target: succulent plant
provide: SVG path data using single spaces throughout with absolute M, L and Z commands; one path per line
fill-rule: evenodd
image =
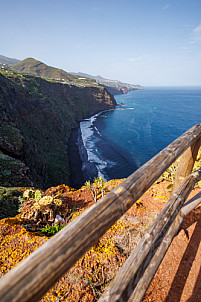
M 35 197 L 34 198 L 37 203 L 42 197 L 42 192 L 40 190 L 36 190 L 35 193 Z

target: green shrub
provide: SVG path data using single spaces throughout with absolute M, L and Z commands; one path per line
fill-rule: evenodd
M 41 232 L 47 236 L 48 237 L 50 237 L 54 235 L 66 226 L 64 225 L 59 225 L 56 223 L 55 225 L 51 226 L 45 226 L 45 227 L 41 229 Z

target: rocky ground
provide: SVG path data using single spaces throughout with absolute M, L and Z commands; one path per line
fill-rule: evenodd
M 89 250 L 82 259 L 80 259 L 72 269 L 60 279 L 60 280 L 45 296 L 41 301 L 97 301 L 104 289 L 116 274 L 131 252 L 168 200 L 170 193 L 167 189 L 169 182 L 165 180 L 161 182 L 153 185 L 121 219 L 99 240 L 98 244 Z M 173 241 L 158 271 L 149 287 L 143 301 L 200 301 L 200 281 L 201 277 L 199 260 L 201 255 L 200 237 L 201 219 L 201 207 L 197 207 L 186 219 L 182 229 Z M 0 276 L 2 276 L 14 266 L 45 242 L 49 238 L 40 231 L 47 224 L 52 225 L 50 212 L 44 211 L 44 207 L 36 203 L 38 193 L 25 199 L 25 201 L 22 213 L 12 218 L 7 218 L 0 220 Z M 68 186 L 63 185 L 49 189 L 45 192 L 41 192 L 43 196 L 51 196 L 54 207 L 54 217 L 59 214 L 65 220 L 65 224 L 73 220 L 88 207 L 94 203 L 94 197 L 91 190 L 83 187 L 79 190 L 72 190 Z M 123 180 L 113 180 L 105 184 L 105 194 L 120 183 Z M 194 195 L 200 190 L 197 187 L 190 196 Z M 98 198 L 101 198 L 101 192 L 98 192 Z M 62 201 L 62 206 L 58 201 Z M 43 204 L 45 200 L 43 197 Z

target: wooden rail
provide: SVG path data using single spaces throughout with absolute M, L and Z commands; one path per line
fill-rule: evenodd
M 99 301 L 101 302 L 106 301 L 141 301 L 151 281 L 163 258 L 171 242 L 178 230 L 185 216 L 184 212 L 180 211 L 183 204 L 197 181 L 201 180 L 201 170 L 186 177 L 174 194 L 171 197 L 163 209 L 153 223 L 149 229 L 142 238 L 123 266 L 118 274 Z
M 62 230 L 10 271 L 6 275 L 0 279 L 0 301 L 4 302 L 25 301 L 38 301 L 59 279 L 66 271 L 70 269 L 83 254 L 96 243 L 101 236 L 120 218 L 161 175 L 184 151 L 193 145 L 199 146 L 201 135 L 201 125 L 199 124 L 191 128 L 130 176 L 125 181 L 69 224 Z M 100 301 L 128 301 L 129 296 L 131 300 L 140 301 L 133 298 L 135 293 L 135 288 L 142 288 L 141 292 L 138 296 L 142 297 L 145 289 L 141 276 L 146 274 L 147 269 L 149 270 L 146 284 L 149 284 L 150 280 L 153 276 L 153 272 L 159 263 L 155 264 L 154 269 L 152 263 L 158 254 L 163 257 L 160 250 L 163 245 L 170 241 L 183 216 L 179 210 L 196 181 L 200 178 L 200 171 L 187 177 L 175 193 L 174 193 L 164 209 L 156 220 L 154 225 L 148 232 L 140 245 L 143 249 L 143 256 L 140 252 L 141 248 L 137 246 L 137 256 L 135 250 L 131 255 L 136 255 L 138 260 L 134 269 L 134 275 L 131 271 L 131 277 L 125 279 L 124 289 L 121 293 L 115 288 L 118 293 L 117 297 L 110 296 L 111 288 L 103 296 Z M 189 152 L 189 156 L 186 157 L 185 161 L 192 160 L 192 152 Z M 197 154 L 196 150 L 193 154 L 193 162 Z

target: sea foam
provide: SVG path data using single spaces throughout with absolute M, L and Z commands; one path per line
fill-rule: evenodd
M 86 174 L 85 178 L 87 177 L 91 180 L 98 175 L 102 177 L 103 179 L 108 180 L 108 176 L 105 170 L 106 167 L 110 167 L 116 164 L 114 162 L 104 159 L 103 155 L 101 154 L 99 149 L 96 147 L 96 143 L 102 141 L 103 137 L 99 131 L 94 125 L 98 117 L 102 112 L 80 122 L 80 132 L 83 145 L 82 148 L 84 147 L 86 152 L 84 157 L 81 154 L 81 159 L 83 163 L 82 166 L 82 170 L 86 170 L 84 171 L 87 172 L 82 174 Z M 95 171 L 92 171 L 92 175 L 89 174 L 91 174 L 89 170 L 90 170 L 92 166 L 97 168 L 97 175 L 95 176 L 93 172 Z M 80 150 L 80 153 L 84 153 L 83 150 Z

